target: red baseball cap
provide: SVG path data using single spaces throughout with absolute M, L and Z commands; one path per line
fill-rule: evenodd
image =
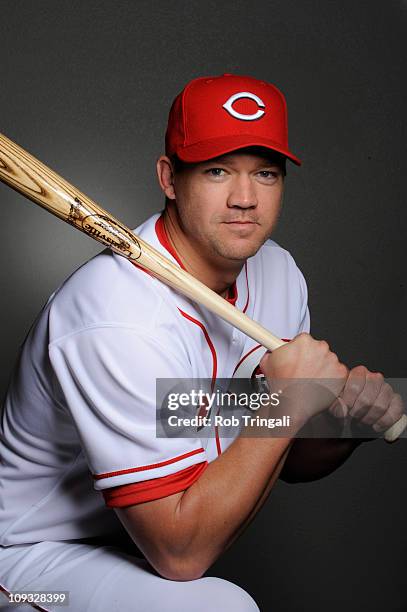
M 184 162 L 201 162 L 235 150 L 251 146 L 261 146 L 280 153 L 298 165 L 302 163 L 288 148 L 287 106 L 284 96 L 274 85 L 248 76 L 240 76 L 229 74 L 213 77 L 201 77 L 190 81 L 175 99 L 170 110 L 166 135 L 166 153 L 169 157 L 175 154 Z

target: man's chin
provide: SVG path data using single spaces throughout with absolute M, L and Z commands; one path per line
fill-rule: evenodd
M 255 226 L 257 231 L 251 231 L 249 235 L 242 232 L 232 232 L 236 235 L 231 236 L 231 232 L 222 235 L 223 240 L 219 240 L 217 245 L 221 254 L 226 258 L 235 261 L 244 261 L 254 256 L 265 242 L 269 235 L 260 230 L 259 226 Z
M 249 258 L 254 256 L 258 251 L 262 245 L 260 244 L 252 245 L 254 244 L 248 244 L 244 245 L 235 245 L 228 247 L 223 244 L 221 249 L 219 249 L 218 253 L 221 257 L 226 259 L 230 261 L 243 262 Z

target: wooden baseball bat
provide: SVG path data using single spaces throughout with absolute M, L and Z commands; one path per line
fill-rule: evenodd
M 243 332 L 269 350 L 274 350 L 286 343 L 233 306 L 215 292 L 173 263 L 150 245 L 137 236 L 127 227 L 96 203 L 10 139 L 0 134 L 0 180 L 42 207 L 151 273 L 160 280 L 194 301 L 203 305 Z M 399 421 L 386 431 L 384 436 L 387 441 L 393 441 L 398 438 L 407 425 L 407 416 L 403 415 Z

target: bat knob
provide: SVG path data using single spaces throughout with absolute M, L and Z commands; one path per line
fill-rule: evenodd
M 385 440 L 390 443 L 396 441 L 403 432 L 407 426 L 407 417 L 404 413 L 400 419 L 396 422 L 388 429 L 386 431 L 384 435 Z

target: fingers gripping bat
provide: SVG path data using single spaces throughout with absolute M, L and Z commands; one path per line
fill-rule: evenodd
M 156 278 L 212 311 L 269 350 L 273 350 L 286 344 L 262 326 L 237 309 L 220 296 L 187 272 L 174 264 L 159 252 L 136 235 L 127 227 L 100 206 L 45 165 L 12 141 L 0 134 L 0 180 L 40 206 L 72 225 L 154 275 Z M 397 439 L 407 425 L 407 415 L 403 416 L 385 432 L 385 438 L 388 442 Z

